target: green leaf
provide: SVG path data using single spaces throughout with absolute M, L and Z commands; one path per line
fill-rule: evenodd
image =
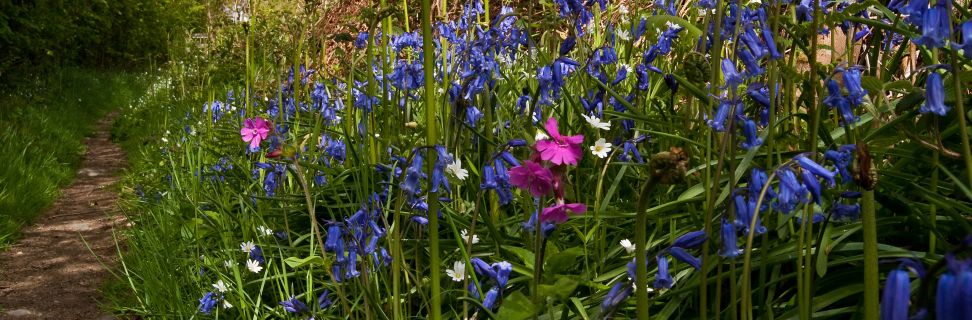
M 572 247 L 572 248 L 550 255 L 546 260 L 544 269 L 546 273 L 553 274 L 559 274 L 572 268 L 575 267 L 579 257 L 583 257 L 584 253 L 579 247 Z
M 576 277 L 570 276 L 557 276 L 554 284 L 540 284 L 538 290 L 540 297 L 549 297 L 554 298 L 557 300 L 565 300 L 571 296 L 571 295 L 576 289 L 580 282 Z
M 833 225 L 827 225 L 821 238 L 818 248 L 824 248 L 824 250 L 821 250 L 817 253 L 815 265 L 817 274 L 820 277 L 824 277 L 826 274 L 828 266 L 828 258 L 830 251 L 833 248 L 828 248 L 834 231 L 832 230 L 834 229 Z
M 506 298 L 504 300 L 501 307 L 496 315 L 496 319 L 519 320 L 523 320 L 531 318 L 534 314 L 536 312 L 530 300 L 521 292 L 518 291 L 511 294 Z
M 298 268 L 303 267 L 309 265 L 316 265 L 321 266 L 325 265 L 325 260 L 320 256 L 313 256 L 301 259 L 296 257 L 289 257 L 284 259 L 284 263 L 288 265 L 291 268 Z
M 521 259 L 524 265 L 528 269 L 533 269 L 535 257 L 534 253 L 526 249 L 514 246 L 504 245 L 502 248 L 512 253 Z

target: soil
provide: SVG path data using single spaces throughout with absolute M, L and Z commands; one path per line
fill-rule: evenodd
M 113 267 L 117 258 L 113 229 L 126 223 L 116 207 L 117 193 L 114 187 L 125 164 L 125 156 L 120 147 L 110 141 L 108 132 L 115 115 L 110 115 L 98 122 L 96 135 L 85 139 L 86 149 L 83 164 L 73 184 L 62 190 L 62 196 L 34 224 L 24 230 L 20 241 L 0 254 L 0 319 L 115 319 L 99 309 L 98 290 L 109 273 L 108 268 Z

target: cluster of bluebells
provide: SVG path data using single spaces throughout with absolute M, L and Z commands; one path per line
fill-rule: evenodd
M 340 282 L 359 277 L 362 270 L 366 272 L 371 268 L 358 266 L 359 259 L 363 261 L 372 261 L 375 268 L 390 264 L 391 258 L 386 248 L 379 246 L 379 242 L 387 234 L 382 220 L 383 214 L 382 208 L 384 201 L 380 195 L 373 193 L 361 206 L 355 213 L 343 221 L 330 222 L 327 227 L 327 233 L 324 245 L 325 252 L 334 253 L 336 257 L 331 272 L 336 282 Z
M 934 280 L 935 269 L 926 270 L 920 262 L 910 259 L 902 259 L 898 266 L 888 273 L 881 298 L 880 315 L 882 320 L 889 320 L 922 319 L 931 318 L 949 320 L 967 319 L 972 318 L 972 258 L 968 257 L 960 258 L 961 252 L 953 251 L 945 254 L 944 259 L 944 270 L 938 277 L 937 284 L 927 283 L 921 286 L 935 286 L 935 293 L 934 308 L 928 308 L 927 304 L 916 304 L 911 301 L 912 290 L 911 279 L 912 274 L 920 281 Z M 967 249 L 972 240 L 972 236 L 965 238 L 963 247 Z M 929 317 L 931 311 L 933 311 L 933 317 Z
M 220 157 L 215 164 L 211 166 L 203 168 L 201 171 L 201 175 L 199 175 L 200 180 L 203 180 L 207 178 L 211 182 L 216 182 L 221 183 L 225 182 L 225 174 L 229 171 L 233 169 L 233 165 L 228 157 Z
M 503 291 L 507 284 L 512 270 L 512 265 L 508 262 L 504 261 L 488 264 L 479 258 L 472 258 L 470 262 L 479 282 L 470 282 L 469 286 L 467 289 L 471 296 L 476 299 L 481 299 L 482 304 L 486 309 L 494 310 L 498 305 L 503 296 Z M 480 297 L 480 289 L 485 293 Z
M 670 289 L 675 284 L 670 271 L 669 256 L 677 260 L 686 263 L 698 271 L 701 267 L 701 259 L 688 251 L 698 248 L 708 239 L 704 231 L 700 230 L 687 233 L 675 239 L 672 245 L 661 250 L 655 255 L 655 261 L 657 265 L 657 272 L 651 286 L 655 289 Z M 619 305 L 632 295 L 636 276 L 636 259 L 632 259 L 627 266 L 627 280 L 616 282 L 603 300 L 601 306 L 602 315 L 609 317 Z M 648 268 L 649 264 L 642 267 Z
M 853 108 L 861 106 L 864 102 L 867 94 L 866 90 L 862 88 L 861 81 L 861 68 L 857 67 L 846 68 L 838 68 L 837 71 L 842 73 L 844 86 L 849 95 L 845 96 L 843 93 L 838 82 L 832 78 L 826 80 L 826 85 L 828 92 L 828 96 L 823 99 L 823 103 L 829 107 L 837 110 L 841 117 L 841 122 L 845 125 L 850 125 L 855 123 L 860 119 L 853 113 Z

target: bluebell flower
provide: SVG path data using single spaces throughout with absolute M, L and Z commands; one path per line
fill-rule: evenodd
M 714 131 L 719 132 L 724 132 L 726 129 L 725 122 L 729 115 L 730 111 L 734 104 L 733 100 L 727 99 L 720 99 L 720 102 L 715 113 L 714 117 L 710 119 L 706 116 L 706 121 L 707 125 L 711 127 Z
M 794 159 L 804 170 L 808 170 L 815 175 L 826 180 L 831 188 L 836 185 L 834 179 L 836 172 L 828 170 L 819 164 L 812 160 L 802 155 L 797 155 Z
M 498 154 L 497 158 L 502 160 L 506 165 L 514 166 L 519 166 L 520 162 L 508 151 L 504 150 Z M 513 139 L 507 144 L 513 147 L 517 146 L 513 144 L 514 142 L 518 143 L 522 142 L 523 144 L 519 146 L 525 145 L 525 141 L 521 139 Z M 505 177 L 506 181 L 508 181 L 509 177 Z
M 819 205 L 822 205 L 821 191 L 821 187 L 816 177 L 810 171 L 806 170 L 802 170 L 801 175 L 803 184 L 807 189 L 811 195 L 811 199 Z
M 477 275 L 489 277 L 491 279 L 495 278 L 496 274 L 493 268 L 487 263 L 478 257 L 470 258 L 470 263 L 473 267 L 473 268 Z
M 653 46 L 658 49 L 658 53 L 662 55 L 666 55 L 670 53 L 672 48 L 672 43 L 676 38 L 677 40 L 679 33 L 685 29 L 677 25 L 673 25 L 668 28 L 659 35 L 658 42 Z M 676 1 L 672 1 L 673 4 Z
M 937 72 L 930 72 L 926 81 L 925 101 L 921 106 L 919 110 L 922 114 L 933 113 L 940 116 L 944 116 L 949 111 L 949 107 L 944 104 L 945 100 L 945 94 L 941 75 Z
M 540 226 L 541 230 L 541 235 L 545 238 L 549 237 L 556 228 L 556 224 L 548 221 L 542 221 Z M 539 214 L 535 211 L 526 222 L 522 223 L 521 225 L 524 230 L 528 232 L 533 233 L 535 228 L 537 218 Z
M 523 139 L 512 139 L 507 142 L 508 147 L 522 147 L 527 145 L 527 141 Z M 505 154 L 510 154 L 507 152 L 505 152 Z
M 858 220 L 860 216 L 860 212 L 861 208 L 859 204 L 844 204 L 839 202 L 834 204 L 831 208 L 832 216 L 832 220 L 839 221 L 849 221 Z
M 755 122 L 747 118 L 743 123 L 742 130 L 744 136 L 747 140 L 741 143 L 743 149 L 750 150 L 759 146 L 762 145 L 763 141 L 762 139 L 758 137 L 758 134 Z
M 483 302 L 483 306 L 488 309 L 494 309 L 497 307 L 496 303 L 499 297 L 499 288 L 493 287 L 486 293 Z
M 754 77 L 759 75 L 763 73 L 764 69 L 760 65 L 757 57 L 751 51 L 741 47 L 737 51 L 738 57 L 746 68 L 746 72 L 749 77 Z
M 654 60 L 656 59 L 660 52 L 659 46 L 651 46 L 643 55 L 642 63 L 647 70 L 660 74 L 665 74 L 662 70 L 657 67 L 653 65 Z
M 696 248 L 700 246 L 704 243 L 707 238 L 706 234 L 702 229 L 697 231 L 689 232 L 679 237 L 674 240 L 672 246 L 675 247 L 679 247 L 687 249 Z
M 427 226 L 429 222 L 428 218 L 422 215 L 413 215 L 410 219 L 411 221 L 423 226 Z
M 669 289 L 673 286 L 674 281 L 670 274 L 669 269 L 669 265 L 667 257 L 660 255 L 656 257 L 658 268 L 658 270 L 653 286 L 656 289 Z
M 690 265 L 698 271 L 701 267 L 701 260 L 697 257 L 689 253 L 685 248 L 677 246 L 673 246 L 668 249 L 668 253 L 678 260 Z
M 215 308 L 216 304 L 219 300 L 213 292 L 207 292 L 203 297 L 199 299 L 199 303 L 200 303 L 198 308 L 200 312 L 206 315 L 210 315 L 212 310 Z
M 806 187 L 798 181 L 796 176 L 793 171 L 788 168 L 782 168 L 777 171 L 777 175 L 780 182 L 777 194 L 777 200 L 774 204 L 774 209 L 778 210 L 785 214 L 790 212 L 796 208 L 799 204 L 808 202 L 807 197 L 808 191 Z
M 250 259 L 257 261 L 261 264 L 265 264 L 266 263 L 262 250 L 259 246 L 254 246 L 254 248 L 250 251 L 249 255 Z
M 629 140 L 623 142 L 622 147 L 622 152 L 618 156 L 618 160 L 626 162 L 634 160 L 637 163 L 643 163 L 644 161 L 639 151 L 638 152 L 637 144 L 633 141 Z
M 853 160 L 853 156 L 856 149 L 856 146 L 852 144 L 841 145 L 837 150 L 829 150 L 824 153 L 824 158 L 833 162 L 837 171 L 841 176 L 842 183 L 845 184 L 852 182 L 854 178 L 850 170 Z
M 909 315 L 908 313 L 910 297 L 910 282 L 908 270 L 898 268 L 889 272 L 883 293 L 881 299 L 881 309 L 880 316 L 881 320 L 907 320 Z
M 474 106 L 468 106 L 466 109 L 466 114 L 465 123 L 471 127 L 475 128 L 479 120 L 483 117 L 483 113 L 479 109 Z
M 414 59 L 411 63 L 403 59 L 400 59 L 395 65 L 392 73 L 388 75 L 388 77 L 394 87 L 406 91 L 416 89 L 422 87 L 424 84 L 424 76 L 423 65 L 421 59 Z
M 292 296 L 287 300 L 281 301 L 279 304 L 284 307 L 285 311 L 296 314 L 301 314 L 309 311 L 306 305 L 295 297 L 296 296 Z
M 733 259 L 739 256 L 742 252 L 742 250 L 738 248 L 737 241 L 737 234 L 736 227 L 726 219 L 724 217 L 722 220 L 720 232 L 722 247 L 719 252 L 719 255 L 726 258 Z
M 737 70 L 733 62 L 727 58 L 724 58 L 721 63 L 721 68 L 724 76 L 725 88 L 729 88 L 734 90 L 736 87 L 744 81 L 742 76 Z
M 918 38 L 912 40 L 913 44 L 926 46 L 928 48 L 940 48 L 945 46 L 947 40 L 950 39 L 950 14 L 947 0 L 939 0 L 936 4 L 922 14 L 922 22 L 920 27 L 922 35 Z
M 632 42 L 637 42 L 640 38 L 646 32 L 647 28 L 647 20 L 643 17 L 641 17 L 638 24 L 632 24 Z
M 744 234 L 748 234 L 750 231 L 750 224 L 752 220 L 755 209 L 755 200 L 747 201 L 743 195 L 738 194 L 734 196 L 734 205 L 736 210 L 735 219 L 735 225 L 738 229 L 742 230 Z M 767 231 L 766 227 L 761 224 L 761 220 L 757 213 L 756 222 L 756 228 L 754 234 L 758 235 L 766 232 Z
M 937 319 L 951 320 L 968 319 L 972 314 L 972 260 L 967 258 L 963 260 L 959 260 L 951 253 L 947 253 L 945 259 L 948 267 L 946 272 L 943 273 L 939 279 L 936 294 L 936 315 Z
M 650 80 L 648 72 L 648 67 L 644 64 L 638 64 L 635 68 L 635 73 L 637 82 L 636 85 L 637 89 L 643 91 L 648 89 L 650 85 Z
M 344 244 L 342 235 L 343 231 L 340 225 L 336 223 L 333 223 L 328 226 L 326 240 L 324 244 L 324 250 L 328 252 L 333 252 L 337 254 L 337 258 L 338 262 L 343 262 L 344 254 Z
M 413 156 L 411 164 L 406 170 L 404 179 L 400 186 L 403 191 L 411 197 L 415 196 L 421 192 L 421 180 L 426 178 L 427 175 L 423 172 L 423 165 L 424 159 L 419 150 L 415 150 Z
M 321 309 L 325 309 L 332 305 L 332 301 L 329 297 L 329 290 L 325 289 L 322 293 L 318 298 L 317 301 L 320 308 Z
M 601 306 L 601 310 L 602 314 L 606 314 L 608 310 L 612 310 L 615 308 L 628 298 L 632 293 L 632 287 L 630 283 L 626 281 L 619 281 L 613 285 L 610 291 L 606 294 Z
M 861 71 L 857 68 L 849 68 L 843 72 L 844 85 L 850 95 L 848 97 L 852 105 L 858 106 L 863 103 L 863 98 L 867 95 L 868 91 L 862 88 L 861 79 Z
M 360 32 L 359 32 L 354 42 L 354 46 L 358 49 L 362 49 L 366 47 L 369 36 L 368 32 L 364 31 Z
M 491 266 L 495 273 L 495 279 L 499 287 L 505 287 L 508 282 L 510 274 L 512 271 L 512 265 L 508 262 L 502 261 L 491 264 Z
M 951 47 L 956 50 L 962 50 L 962 55 L 967 59 L 972 59 L 972 20 L 961 23 L 960 29 L 961 28 L 962 43 L 960 44 L 953 41 Z

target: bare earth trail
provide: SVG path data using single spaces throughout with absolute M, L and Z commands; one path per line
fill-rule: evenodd
M 74 182 L 62 191 L 62 195 L 51 208 L 36 220 L 35 224 L 25 229 L 21 240 L 0 254 L 0 319 L 114 319 L 98 308 L 98 290 L 109 273 L 102 263 L 115 266 L 116 252 L 112 229 L 124 223 L 124 218 L 116 209 L 117 193 L 114 187 L 125 164 L 125 156 L 120 147 L 110 141 L 108 130 L 115 116 L 109 116 L 99 121 L 96 135 L 85 140 L 87 148 L 83 164 Z

